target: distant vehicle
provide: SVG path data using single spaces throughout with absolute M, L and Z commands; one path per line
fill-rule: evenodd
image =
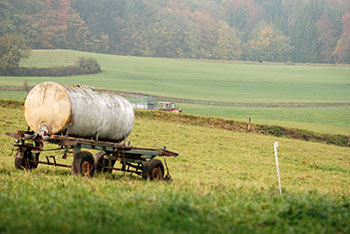
M 157 109 L 157 105 L 149 104 L 151 103 L 131 103 L 131 104 L 134 109 L 145 110 L 155 110 Z
M 180 109 L 179 109 L 178 105 L 174 104 L 176 103 L 170 102 L 160 102 L 160 106 L 159 110 L 170 112 L 182 113 L 183 111 Z

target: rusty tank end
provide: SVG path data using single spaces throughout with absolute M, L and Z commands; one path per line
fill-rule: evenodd
M 124 98 L 119 96 L 96 92 L 89 88 L 77 86 L 78 87 L 70 87 L 53 82 L 45 82 L 37 85 L 31 90 L 26 99 L 25 104 L 25 118 L 29 126 L 32 130 L 37 132 L 44 131 L 50 134 L 67 133 L 72 136 L 97 138 L 103 140 L 109 140 L 119 142 L 127 138 L 133 129 L 135 116 L 131 104 Z

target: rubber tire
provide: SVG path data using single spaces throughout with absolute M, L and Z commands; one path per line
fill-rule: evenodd
M 93 177 L 95 169 L 94 157 L 93 156 L 90 152 L 86 151 L 82 151 L 80 152 L 74 156 L 72 167 L 72 170 L 73 174 L 78 175 L 85 177 L 89 177 L 89 178 Z M 87 172 L 83 169 L 88 169 L 86 166 L 90 168 L 89 172 Z
M 34 160 L 38 161 L 40 153 L 33 154 L 31 151 L 31 147 L 30 146 L 28 147 L 23 147 L 19 148 L 19 152 L 18 150 L 15 157 L 15 168 L 21 170 L 29 170 L 37 168 L 38 164 L 38 163 L 33 162 L 29 162 L 29 164 L 28 165 L 27 159 L 31 160 L 36 159 Z
M 95 169 L 97 173 L 112 173 L 113 170 L 111 169 L 102 168 L 105 166 L 108 166 L 109 162 L 109 160 L 108 159 L 104 159 L 103 157 L 106 153 L 105 151 L 101 151 L 101 152 L 96 153 L 94 158 L 95 164 Z M 116 160 L 111 160 L 112 167 L 114 167 Z
M 142 176 L 143 179 L 156 180 L 163 180 L 164 178 L 164 167 L 162 162 L 158 159 L 152 159 L 144 163 L 143 171 Z M 153 170 L 159 170 L 160 168 L 161 174 L 162 175 L 154 175 L 155 171 Z

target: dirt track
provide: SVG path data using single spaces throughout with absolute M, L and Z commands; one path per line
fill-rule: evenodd
M 191 99 L 171 97 L 152 95 L 142 93 L 134 92 L 130 92 L 111 90 L 100 89 L 96 89 L 97 91 L 104 92 L 114 93 L 118 95 L 126 97 L 143 98 L 148 98 L 146 97 L 154 98 L 161 101 L 166 101 L 178 103 L 196 104 L 207 105 L 223 106 L 242 107 L 256 107 L 275 108 L 282 107 L 286 108 L 318 107 L 341 106 L 350 106 L 350 102 L 338 102 L 316 103 L 255 103 L 233 102 L 227 102 L 213 101 L 203 100 Z

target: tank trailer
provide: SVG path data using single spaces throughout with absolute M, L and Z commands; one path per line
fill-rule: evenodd
M 52 166 L 71 168 L 73 174 L 80 175 L 84 177 L 92 177 L 95 172 L 110 173 L 114 170 L 135 173 L 145 179 L 156 180 L 171 179 L 166 161 L 164 158 L 165 167 L 161 160 L 157 159 L 156 156 L 177 157 L 177 153 L 169 151 L 164 146 L 160 149 L 136 147 L 131 146 L 129 142 L 125 141 L 133 129 L 135 117 L 133 107 L 127 100 L 120 96 L 96 92 L 92 88 L 81 86 L 70 87 L 53 82 L 45 82 L 39 84 L 32 89 L 25 100 L 24 113 L 28 126 L 28 130 L 17 130 L 13 133 L 5 134 L 16 139 L 14 146 L 16 148 L 15 167 L 19 169 L 31 170 L 37 168 L 38 164 L 44 164 Z M 57 163 L 56 156 L 46 156 L 46 160 L 40 160 L 40 153 L 46 151 L 62 151 L 62 159 L 66 159 L 68 155 L 73 154 L 73 160 L 72 165 Z M 99 151 L 94 156 L 84 149 L 91 149 Z M 56 148 L 45 148 L 44 144 L 55 144 Z

